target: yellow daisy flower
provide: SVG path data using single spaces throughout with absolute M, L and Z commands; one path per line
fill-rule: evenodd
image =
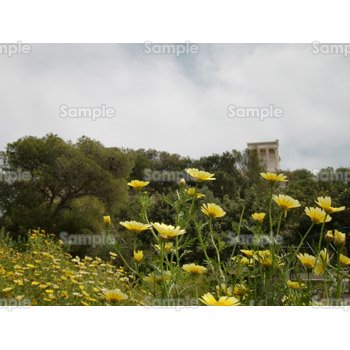
M 323 275 L 327 266 L 329 262 L 329 255 L 325 247 L 320 253 L 316 261 L 314 269 L 314 274 L 318 276 Z
M 330 222 L 332 219 L 325 211 L 319 208 L 311 207 L 306 207 L 305 210 L 306 215 L 310 217 L 311 221 L 316 224 L 321 224 L 325 222 Z
M 208 172 L 199 170 L 195 168 L 187 168 L 189 169 L 185 169 L 185 170 L 192 178 L 198 182 L 208 181 L 212 181 L 216 179 L 215 177 L 214 179 L 215 174 L 212 174 Z
M 245 295 L 249 293 L 249 289 L 243 284 L 239 283 L 241 284 L 236 284 L 233 289 L 233 293 L 237 296 L 241 298 L 245 296 Z
M 316 202 L 315 203 L 324 210 L 327 214 L 331 214 L 345 210 L 345 206 L 339 207 L 338 208 L 332 207 L 332 202 L 331 197 L 325 196 L 327 197 L 318 197 Z
M 236 306 L 240 304 L 239 300 L 237 298 L 233 297 L 221 296 L 217 301 L 215 298 L 211 293 L 205 293 L 199 300 L 204 304 L 208 306 Z
M 151 273 L 146 276 L 143 278 L 145 282 L 151 283 L 153 284 L 157 283 L 161 283 L 162 281 L 166 282 L 170 281 L 171 277 L 171 275 L 170 271 L 165 271 L 162 276 L 162 274 Z
M 119 290 L 119 289 L 116 289 L 112 290 L 108 290 L 103 293 L 104 298 L 108 301 L 111 302 L 117 302 L 126 300 L 129 297 L 124 293 Z
M 69 297 L 69 295 L 67 291 L 62 291 L 60 294 L 60 296 L 64 299 L 68 299 Z
M 228 287 L 225 283 L 221 283 L 221 284 L 216 286 L 216 290 L 219 296 L 223 296 L 221 295 L 224 294 L 224 296 L 233 296 L 233 288 L 229 286 Z
M 107 216 L 103 216 L 103 221 L 106 226 L 107 224 L 107 226 L 111 224 L 111 218 L 108 214 Z
M 246 257 L 251 258 L 254 256 L 254 251 L 252 250 L 246 250 L 243 249 L 239 251 L 246 255 Z
M 195 187 L 191 187 L 186 190 L 187 193 L 190 197 L 198 199 L 201 198 L 205 197 L 205 195 L 199 192 L 198 193 Z
M 163 251 L 167 253 L 171 252 L 174 248 L 174 246 L 172 242 L 166 242 L 163 246 Z M 155 244 L 154 247 L 159 251 L 161 250 L 161 246 L 159 244 Z
M 139 233 L 148 229 L 151 227 L 150 225 L 141 223 L 136 221 L 126 221 L 124 222 L 120 222 L 120 224 L 128 230 L 135 233 Z
M 248 259 L 247 257 L 243 257 L 239 260 L 239 264 L 245 266 L 251 266 L 253 265 L 254 261 L 252 258 Z
M 298 200 L 296 200 L 289 196 L 280 194 L 279 196 L 275 195 L 274 194 L 273 199 L 278 206 L 283 210 L 284 210 L 285 216 L 287 215 L 287 211 L 290 209 L 300 207 L 300 204 Z
M 292 289 L 299 289 L 304 285 L 299 283 L 300 282 L 288 280 L 287 282 L 287 286 Z
M 333 242 L 334 238 L 332 229 L 331 231 L 330 229 L 325 235 L 325 237 L 324 237 L 326 241 L 331 242 Z
M 337 230 L 334 230 L 333 239 L 334 237 L 334 245 L 340 247 L 344 245 L 345 245 L 346 238 L 346 234 L 341 232 Z
M 164 239 L 168 239 L 184 234 L 186 231 L 178 226 L 176 227 L 171 225 L 167 225 L 162 223 L 155 222 L 157 223 L 152 223 L 152 225 L 157 231 L 160 236 Z
M 142 250 L 137 250 L 139 251 L 134 251 L 133 256 L 133 258 L 136 263 L 140 263 L 143 259 L 144 258 L 144 254 Z
M 132 187 L 136 190 L 139 190 L 147 186 L 150 182 L 148 181 L 133 180 L 129 182 L 128 181 L 128 186 Z
M 286 176 L 283 174 L 278 174 L 270 172 L 263 172 L 259 174 L 266 180 L 272 183 L 281 182 L 287 182 L 287 176 Z
M 195 263 L 190 263 L 192 264 L 184 264 L 182 267 L 183 270 L 189 273 L 194 274 L 202 274 L 206 272 L 207 272 L 207 268 L 203 266 L 194 264 Z
M 262 251 L 258 251 L 257 254 L 254 255 L 254 258 L 264 267 L 271 267 L 272 265 L 272 253 L 268 250 L 264 250 Z
M 226 212 L 219 206 L 213 203 L 206 203 L 208 204 L 203 204 L 201 210 L 203 213 L 209 217 L 214 218 L 218 218 L 222 217 L 226 215 Z
M 303 266 L 305 266 L 307 268 L 312 269 L 314 268 L 316 259 L 315 256 L 310 255 L 306 253 L 302 254 L 301 253 L 296 257 L 299 259 Z
M 343 266 L 350 265 L 350 258 L 342 254 L 340 254 L 339 259 L 340 266 L 341 265 Z
M 266 214 L 262 212 L 260 213 L 253 213 L 252 216 L 253 220 L 258 221 L 256 222 L 262 223 L 266 215 Z

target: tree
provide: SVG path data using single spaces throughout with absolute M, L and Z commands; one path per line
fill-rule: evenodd
M 127 199 L 127 190 L 126 181 L 133 165 L 131 160 L 118 149 L 109 149 L 104 147 L 98 142 L 83 136 L 76 144 L 65 141 L 52 133 L 42 138 L 28 136 L 8 145 L 3 157 L 6 165 L 12 169 L 20 169 L 31 174 L 31 181 L 2 182 L 0 186 L 0 207 L 3 214 L 2 223 L 12 234 L 23 234 L 32 228 L 40 227 L 45 228 L 51 232 L 58 233 L 65 224 L 66 211 L 76 208 L 77 200 L 87 196 L 98 199 L 108 212 L 114 212 Z M 81 225 L 71 225 L 73 231 L 86 228 Z M 113 166 L 110 165 L 113 159 Z

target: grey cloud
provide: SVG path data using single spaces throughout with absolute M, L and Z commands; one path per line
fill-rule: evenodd
M 301 44 L 201 44 L 199 54 L 176 57 L 172 55 L 145 55 L 143 44 L 118 45 L 104 44 L 77 45 L 67 44 L 34 44 L 30 55 L 18 55 L 10 58 L 0 54 L 0 107 L 1 129 L 0 150 L 8 143 L 26 135 L 42 136 L 51 131 L 66 139 L 75 140 L 83 134 L 99 140 L 107 146 L 138 148 L 154 148 L 196 157 L 233 149 L 244 149 L 247 142 L 280 139 L 282 167 L 292 169 L 304 167 L 311 169 L 326 166 L 350 166 L 348 152 L 350 148 L 349 125 L 350 58 L 337 55 L 312 55 L 311 45 Z M 59 106 L 63 104 L 70 106 L 99 106 L 103 104 L 116 108 L 116 118 L 95 121 L 82 119 L 59 118 Z M 271 104 L 283 108 L 285 114 L 279 119 L 227 118 L 227 108 L 230 104 L 249 107 L 263 107 Z

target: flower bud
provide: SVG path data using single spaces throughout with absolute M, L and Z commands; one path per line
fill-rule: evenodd
M 111 223 L 111 219 L 109 215 L 105 216 L 103 216 L 103 221 L 105 225 L 109 226 Z

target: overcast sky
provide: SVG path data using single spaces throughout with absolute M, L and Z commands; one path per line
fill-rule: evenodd
M 106 146 L 113 146 L 133 148 L 151 148 L 196 157 L 235 149 L 244 150 L 246 143 L 280 139 L 281 168 L 286 169 L 307 168 L 311 170 L 327 166 L 350 166 L 349 154 L 350 146 L 350 56 L 313 54 L 311 45 L 274 45 L 200 44 L 198 53 L 189 53 L 181 55 L 144 53 L 158 48 L 139 44 L 107 45 L 38 44 L 32 45 L 30 54 L 0 55 L 0 149 L 4 149 L 7 143 L 27 135 L 43 136 L 51 132 L 73 142 L 83 134 L 98 140 Z M 62 104 L 71 107 L 94 107 L 104 105 L 116 109 L 115 117 L 95 120 L 84 118 L 62 118 L 59 111 Z M 262 121 L 257 118 L 228 117 L 229 104 L 240 108 L 273 106 L 284 110 L 281 118 L 268 117 Z

